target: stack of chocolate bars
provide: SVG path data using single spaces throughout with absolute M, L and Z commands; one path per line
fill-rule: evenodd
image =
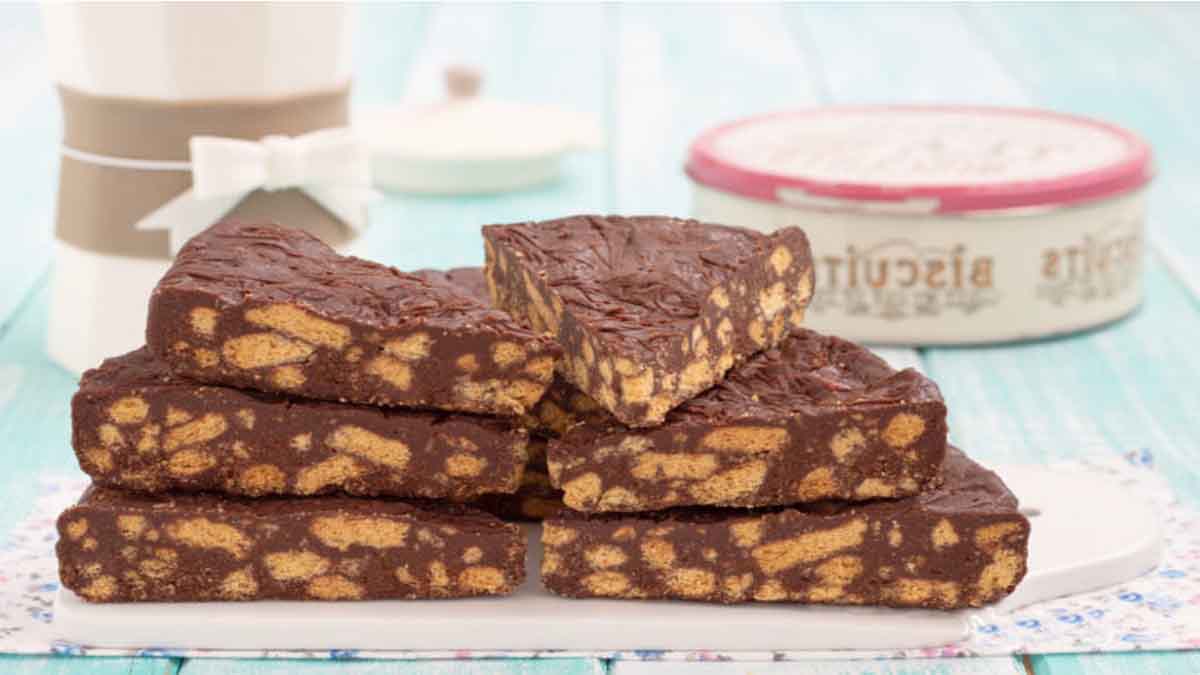
M 89 601 L 429 598 L 508 594 L 524 580 L 526 540 L 519 527 L 457 502 L 518 490 L 527 456 L 528 434 L 519 421 L 549 386 L 560 350 L 555 343 L 450 286 L 335 253 L 311 235 L 273 226 L 221 224 L 201 234 L 186 245 L 151 297 L 146 348 L 109 360 L 84 375 L 73 403 L 73 444 L 81 466 L 94 483 L 78 504 L 60 516 L 59 570 L 63 584 Z
M 1010 593 L 1025 573 L 1029 525 L 1000 479 L 947 444 L 946 409 L 936 384 L 913 370 L 896 371 L 861 346 L 802 327 L 813 284 L 811 251 L 803 231 L 788 227 L 771 234 L 676 219 L 579 216 L 546 222 L 484 227 L 487 268 L 406 273 L 335 254 L 311 236 L 272 226 L 218 225 L 189 242 L 152 297 L 146 347 L 86 373 L 74 403 L 74 447 L 96 485 L 60 519 L 59 559 L 64 585 L 91 601 L 418 598 L 510 593 L 522 581 L 525 544 L 514 520 L 543 519 L 541 581 L 550 591 L 567 597 L 663 598 L 731 603 L 779 601 L 951 609 L 990 603 Z
M 1003 482 L 947 443 L 946 409 L 936 385 L 912 369 L 898 372 L 858 345 L 801 327 L 814 284 L 809 243 L 796 227 L 768 234 L 674 219 L 574 217 L 551 222 L 485 227 L 486 281 L 497 306 L 556 337 L 563 350 L 557 379 L 535 413 L 557 436 L 548 447 L 548 473 L 569 507 L 544 521 L 542 579 L 548 590 L 569 597 L 669 598 L 718 602 L 774 601 L 943 608 L 978 606 L 1009 594 L 1024 574 L 1029 526 Z

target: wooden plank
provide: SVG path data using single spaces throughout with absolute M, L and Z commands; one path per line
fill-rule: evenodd
M 818 76 L 783 22 L 783 10 L 777 5 L 746 4 L 730 5 L 689 5 L 685 15 L 679 7 L 660 4 L 625 4 L 610 7 L 616 15 L 615 96 L 610 125 L 618 130 L 612 150 L 617 210 L 627 213 L 662 213 L 685 216 L 690 210 L 690 188 L 681 170 L 689 143 L 705 128 L 736 117 L 775 109 L 808 106 L 820 101 Z
M 1193 261 L 1200 257 L 1200 234 L 1192 215 L 1200 209 L 1200 196 L 1193 187 L 1200 181 L 1200 134 L 1195 130 L 1194 111 L 1200 100 L 1194 76 L 1200 63 L 1200 53 L 1193 40 L 1182 37 L 1189 27 L 1200 26 L 1200 16 L 1195 7 L 1173 10 L 1116 4 L 1073 8 L 1051 4 L 1003 6 L 975 5 L 962 8 L 963 14 L 988 48 L 1001 59 L 1032 97 L 1044 106 L 1105 118 L 1135 130 L 1152 142 L 1159 171 L 1152 194 L 1151 227 L 1166 239 L 1167 244 Z
M 449 64 L 464 63 L 480 67 L 484 74 L 484 95 L 514 101 L 552 102 L 602 118 L 608 102 L 605 82 L 607 10 L 599 5 L 486 5 L 444 4 L 432 9 L 420 51 L 413 60 L 413 70 L 404 96 L 411 100 L 429 100 L 441 96 L 443 70 Z M 601 212 L 609 209 L 608 165 L 602 152 L 571 157 L 564 165 L 564 176 L 558 182 L 513 193 L 459 197 L 429 197 L 393 195 L 372 213 L 373 225 L 366 241 L 373 257 L 405 269 L 482 264 L 483 251 L 479 228 L 483 224 L 548 218 L 579 212 Z
M 945 5 L 873 4 L 869 6 L 837 3 L 787 6 L 787 21 L 800 39 L 812 42 L 815 56 L 824 65 L 830 100 L 837 103 L 888 103 L 905 102 L 939 104 L 950 103 L 1009 104 L 1022 99 L 1021 85 L 1003 70 L 984 46 L 980 44 L 954 7 Z
M 5 470 L 0 478 L 0 532 L 5 532 L 26 514 L 36 492 L 36 481 L 31 479 L 44 472 L 79 473 L 69 443 L 69 402 L 76 385 L 74 378 L 48 361 L 42 352 L 47 311 L 48 289 L 43 283 L 0 336 L 0 438 L 8 439 L 4 446 Z
M 1008 427 L 998 439 L 1019 444 L 1046 444 L 1049 456 L 1069 455 L 1101 442 L 1116 446 L 1149 445 L 1159 454 L 1173 486 L 1187 495 L 1200 496 L 1200 480 L 1191 460 L 1200 435 L 1189 417 L 1199 401 L 1193 384 L 1200 375 L 1200 361 L 1193 352 L 1200 329 L 1194 298 L 1166 275 L 1160 262 L 1151 257 L 1146 277 L 1146 307 L 1131 321 L 1074 340 L 1033 343 L 1003 355 L 987 352 L 971 362 L 952 352 L 939 352 L 930 359 L 965 376 L 950 387 L 969 401 L 973 416 Z M 1057 6 L 1014 6 L 1002 8 L 972 6 L 963 13 L 974 29 L 1039 103 L 1109 118 L 1146 133 L 1158 150 L 1163 174 L 1152 196 L 1152 226 L 1163 236 L 1167 246 L 1186 260 L 1195 259 L 1181 230 L 1196 230 L 1183 196 L 1193 194 L 1194 177 L 1200 177 L 1200 139 L 1192 130 L 1192 121 L 1179 107 L 1182 98 L 1196 93 L 1163 80 L 1170 73 L 1186 72 L 1190 64 L 1138 13 L 1127 7 L 1088 6 L 1081 31 L 1057 23 L 1068 16 Z M 1010 395 L 1019 409 L 1018 430 L 984 411 Z M 1021 365 L 1020 374 L 1001 374 L 998 359 Z
M 1020 660 L 1003 657 L 940 660 L 856 660 L 834 661 L 803 661 L 756 663 L 752 662 L 655 662 L 619 661 L 612 664 L 610 675 L 865 675 L 1026 675 Z
M 180 670 L 181 675 L 220 675 L 235 669 L 240 673 L 287 673 L 291 675 L 305 675 L 327 673 L 346 675 L 420 674 L 425 675 L 481 675 L 499 673 L 507 675 L 545 675 L 561 673 L 568 675 L 602 675 L 604 670 L 603 662 L 592 659 L 452 660 L 445 661 L 429 660 L 412 661 L 394 660 L 293 660 L 273 659 L 251 660 L 204 659 L 188 659 Z
M 1184 495 L 1200 496 L 1200 476 L 1193 462 L 1199 437 L 1193 418 L 1200 399 L 1195 383 L 1200 375 L 1200 358 L 1193 352 L 1200 335 L 1200 323 L 1190 297 L 1158 266 L 1151 266 L 1145 275 L 1148 299 L 1140 312 L 1114 327 L 1070 339 L 1048 340 L 1014 346 L 966 350 L 933 350 L 926 356 L 950 406 L 952 435 L 986 459 L 1013 461 L 1051 459 L 1151 447 L 1173 487 Z
M 9 233 L 0 252 L 0 327 L 4 324 L 47 268 L 50 260 L 60 122 L 57 100 L 50 82 L 46 52 L 40 30 L 40 8 L 33 4 L 0 4 L 0 90 L 6 92 L 0 98 L 0 146 L 5 149 L 0 161 L 0 185 L 4 186 L 5 227 Z
M 150 658 L 140 657 L 131 658 L 111 657 L 47 657 L 0 655 L 0 671 L 10 675 L 36 674 L 41 675 L 72 675 L 83 673 L 90 675 L 173 675 L 179 671 L 182 661 L 178 659 Z
M 1200 672 L 1200 652 L 1135 652 L 1131 653 L 1037 656 L 1030 657 L 1035 672 L 1041 675 L 1119 675 L 1127 673 L 1138 673 L 1142 675 L 1173 675 Z

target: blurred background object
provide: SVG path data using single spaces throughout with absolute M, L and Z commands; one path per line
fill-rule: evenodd
M 110 356 L 142 345 L 146 298 L 185 238 L 223 217 L 281 219 L 316 233 L 344 249 L 365 223 L 360 194 L 343 194 L 355 183 L 367 184 L 365 156 L 357 157 L 350 138 L 311 132 L 345 127 L 349 121 L 351 7 L 335 4 L 183 3 L 68 3 L 44 5 L 44 21 L 53 76 L 59 92 L 64 125 L 57 205 L 55 257 L 47 346 L 52 359 L 76 374 Z M 287 140 L 307 134 L 303 142 Z
M 1102 122 L 1035 109 L 968 106 L 836 106 L 767 114 L 725 123 L 702 134 L 692 146 L 686 168 L 696 190 L 692 211 L 699 219 L 764 229 L 802 223 L 813 245 L 817 289 L 806 323 L 823 332 L 872 343 L 916 345 L 985 343 L 1044 337 L 1094 327 L 1127 315 L 1140 303 L 1145 213 L 1144 189 L 1152 174 L 1150 149 L 1137 135 Z
M 599 120 L 593 115 L 574 112 L 560 106 L 486 98 L 480 95 L 483 79 L 479 69 L 455 64 L 446 68 L 446 99 L 432 103 L 407 103 L 367 106 L 356 112 L 355 126 L 370 146 L 373 179 L 380 188 L 402 192 L 451 195 L 507 192 L 551 182 L 560 176 L 563 157 L 570 152 L 599 149 L 602 142 Z

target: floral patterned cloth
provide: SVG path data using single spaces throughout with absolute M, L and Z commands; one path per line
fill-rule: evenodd
M 784 652 L 643 651 L 590 653 L 555 651 L 460 651 L 452 652 L 327 650 L 323 651 L 255 651 L 177 650 L 148 646 L 140 650 L 91 648 L 54 640 L 50 627 L 58 582 L 53 548 L 56 536 L 54 525 L 56 515 L 79 495 L 85 485 L 79 478 L 44 478 L 31 516 L 18 525 L 0 548 L 0 653 L 140 656 L 419 659 L 593 657 L 642 660 L 797 660 L 823 658 L 933 657 L 1041 653 L 1200 649 L 1200 512 L 1176 500 L 1163 478 L 1152 470 L 1153 458 L 1148 451 L 1136 451 L 1119 458 L 1071 462 L 1054 465 L 1052 470 L 1097 472 L 1114 477 L 1127 487 L 1153 495 L 1165 523 L 1166 551 L 1161 565 L 1142 577 L 1121 586 L 1040 603 L 1009 612 L 991 608 L 977 612 L 971 617 L 972 633 L 965 641 L 938 648 L 890 651 Z

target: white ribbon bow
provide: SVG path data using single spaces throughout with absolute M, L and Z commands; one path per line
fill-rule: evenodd
M 191 188 L 140 220 L 134 227 L 139 230 L 168 230 L 172 256 L 192 237 L 227 214 L 250 193 L 258 189 L 271 191 L 298 188 L 355 231 L 361 231 L 366 226 L 366 205 L 380 197 L 370 186 L 368 153 L 347 128 L 329 128 L 294 137 L 268 136 L 258 141 L 196 135 L 190 139 L 190 167 L 193 183 Z

